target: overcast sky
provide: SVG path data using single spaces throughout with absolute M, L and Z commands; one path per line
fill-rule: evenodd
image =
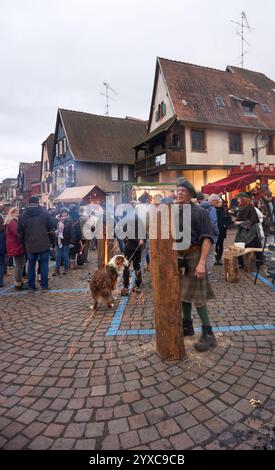
M 98 114 L 105 114 L 105 98 L 99 93 L 104 92 L 103 81 L 107 81 L 118 93 L 110 103 L 110 115 L 123 117 L 127 115 L 148 119 L 155 67 L 157 56 L 223 69 L 228 65 L 237 65 L 240 61 L 240 40 L 236 33 L 236 27 L 230 20 L 240 21 L 242 9 L 246 12 L 250 25 L 256 29 L 246 35 L 251 47 L 245 46 L 249 52 L 245 57 L 245 67 L 262 72 L 275 80 L 274 34 L 275 0 L 166 0 L 0 0 L 0 179 L 17 176 L 19 161 L 30 161 L 41 160 L 41 142 L 53 131 L 58 107 Z

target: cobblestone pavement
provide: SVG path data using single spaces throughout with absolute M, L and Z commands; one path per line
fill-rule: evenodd
M 86 281 L 88 272 L 95 267 L 94 260 L 87 267 L 72 271 L 68 275 L 50 279 L 51 292 L 15 293 L 11 287 L 13 276 L 6 277 L 6 287 L 0 291 L 1 334 L 0 345 L 0 448 L 9 449 L 239 449 L 253 449 L 274 448 L 275 410 L 275 395 L 274 386 L 275 368 L 274 347 L 275 329 L 266 329 L 274 321 L 275 305 L 274 289 L 260 281 L 254 286 L 252 276 L 242 272 L 240 284 L 224 284 L 222 267 L 215 268 L 215 275 L 218 279 L 213 285 L 217 298 L 208 304 L 213 325 L 217 327 L 235 327 L 236 331 L 225 328 L 217 332 L 218 346 L 213 350 L 203 354 L 196 353 L 193 347 L 194 339 L 185 339 L 186 355 L 183 361 L 163 362 L 155 353 L 154 336 L 149 331 L 154 328 L 150 284 L 150 273 L 146 272 L 144 295 L 137 299 L 132 295 L 118 324 L 116 336 L 107 336 L 118 302 L 111 311 L 102 306 L 95 315 L 91 315 L 89 294 Z M 258 405 L 249 401 L 254 399 L 259 400 Z M 138 334 L 140 329 L 145 330 L 147 334 Z M 200 325 L 194 312 L 195 324 Z

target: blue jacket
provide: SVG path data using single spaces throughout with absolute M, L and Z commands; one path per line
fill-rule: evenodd
M 217 243 L 218 238 L 219 234 L 218 221 L 217 217 L 217 213 L 216 208 L 207 201 L 203 201 L 200 205 L 200 207 L 201 207 L 208 212 L 213 230 L 214 238 L 214 243 Z

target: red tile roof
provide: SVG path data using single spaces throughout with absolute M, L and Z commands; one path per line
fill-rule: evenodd
M 138 120 L 131 118 L 117 118 L 97 115 L 81 112 L 61 109 L 59 110 L 71 150 L 75 160 L 88 162 L 134 164 L 135 159 L 134 152 L 132 148 L 135 143 L 146 135 L 146 121 Z
M 275 130 L 275 90 L 275 82 L 261 73 L 235 67 L 229 67 L 224 71 L 162 58 L 158 58 L 158 62 L 164 75 L 177 118 L 183 121 L 239 127 Z M 259 103 L 255 107 L 255 116 L 249 116 L 245 115 L 240 102 L 229 96 L 234 95 L 240 98 L 248 98 Z M 226 107 L 219 107 L 216 102 L 215 97 L 222 98 Z M 271 111 L 266 113 L 262 109 L 261 104 L 267 104 Z

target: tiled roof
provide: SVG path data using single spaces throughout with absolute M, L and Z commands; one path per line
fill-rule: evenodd
M 115 163 L 134 164 L 135 156 L 132 148 L 135 143 L 143 138 L 146 134 L 146 121 L 137 120 L 132 118 L 117 118 L 106 116 L 95 115 L 87 113 L 75 111 L 60 109 L 60 114 L 74 159 L 78 161 L 104 163 Z
M 164 132 L 168 130 L 176 119 L 176 116 L 173 116 L 173 117 L 169 119 L 159 126 L 153 131 L 151 133 L 147 134 L 145 138 L 144 138 L 140 141 L 136 143 L 134 147 L 136 148 L 150 140 L 155 136 L 161 134 L 159 133 Z
M 268 129 L 275 129 L 275 85 L 273 81 L 261 73 L 235 67 L 229 67 L 224 71 L 196 65 L 159 58 L 158 62 L 163 73 L 176 114 L 178 119 L 183 121 L 214 124 L 237 127 Z M 241 98 L 248 98 L 259 103 L 255 107 L 255 116 L 249 116 L 245 115 L 240 102 L 234 99 L 230 95 Z M 225 107 L 219 107 L 216 102 L 215 97 L 223 98 Z M 271 112 L 264 112 L 260 104 L 267 104 Z

